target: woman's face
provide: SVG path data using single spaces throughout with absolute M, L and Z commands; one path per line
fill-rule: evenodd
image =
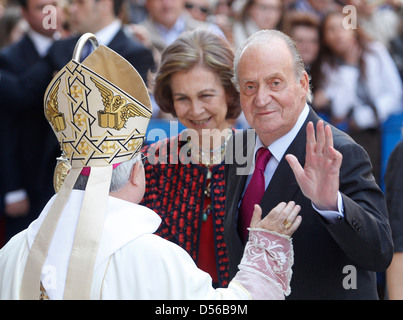
M 344 16 L 340 14 L 333 14 L 327 18 L 327 20 L 324 25 L 323 35 L 325 44 L 337 55 L 344 56 L 351 48 L 355 42 L 356 37 L 354 29 L 349 28 L 345 27 L 343 22 Z
M 296 43 L 297 47 L 306 66 L 310 66 L 314 62 L 318 55 L 320 47 L 319 32 L 318 28 L 301 25 L 294 27 L 293 32 L 293 37 Z
M 260 29 L 275 29 L 280 21 L 282 14 L 282 4 L 280 0 L 254 0 L 254 4 L 250 8 L 249 13 L 252 19 Z
M 222 131 L 230 126 L 230 122 L 226 118 L 228 108 L 227 104 L 226 93 L 218 75 L 206 67 L 198 65 L 189 70 L 177 72 L 171 76 L 171 87 L 175 111 L 179 121 L 188 128 L 195 129 L 201 137 L 203 129 L 209 129 L 203 133 L 208 134 L 209 130 L 216 129 Z

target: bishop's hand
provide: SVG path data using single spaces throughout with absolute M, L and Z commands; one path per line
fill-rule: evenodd
M 313 123 L 309 122 L 307 126 L 306 159 L 304 169 L 300 164 L 295 156 L 290 154 L 286 155 L 286 159 L 291 167 L 298 183 L 304 195 L 311 200 L 314 205 L 320 210 L 329 210 L 338 211 L 337 200 L 339 185 L 339 177 L 342 160 L 342 154 L 333 147 L 333 137 L 330 126 L 324 126 L 324 122 L 321 120 L 317 123 L 315 139 L 315 131 Z

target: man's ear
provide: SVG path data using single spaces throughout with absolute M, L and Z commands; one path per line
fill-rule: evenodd
M 305 94 L 308 92 L 309 88 L 309 77 L 306 71 L 304 71 L 301 76 L 300 80 L 300 84 L 302 88 L 305 92 Z
M 132 167 L 130 175 L 130 181 L 133 185 L 137 185 L 138 184 L 138 180 L 137 180 L 140 175 L 139 172 L 140 174 L 141 164 L 142 166 L 141 161 L 137 161 Z

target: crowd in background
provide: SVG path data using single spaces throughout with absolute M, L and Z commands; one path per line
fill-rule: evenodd
M 127 0 L 118 15 L 123 25 L 124 33 L 151 51 L 155 65 L 149 71 L 154 71 L 165 47 L 174 41 L 179 34 L 186 30 L 200 28 L 205 28 L 226 38 L 234 50 L 246 39 L 255 32 L 264 29 L 275 29 L 283 31 L 294 39 L 310 76 L 313 95 L 312 107 L 323 118 L 349 134 L 367 150 L 374 167 L 374 175 L 379 183 L 381 176 L 381 126 L 393 113 L 403 112 L 403 93 L 402 89 L 403 65 L 403 1 L 396 0 L 371 1 L 367 0 L 147 0 Z M 4 50 L 22 38 L 32 27 L 18 0 L 0 0 L 0 50 Z M 39 5 L 50 4 L 57 7 L 57 26 L 48 37 L 55 41 L 72 37 L 83 31 L 78 27 L 75 16 L 78 4 L 87 0 L 59 0 L 55 1 L 31 0 Z M 154 101 L 154 110 L 153 119 L 172 119 L 173 115 L 163 112 Z M 249 127 L 242 113 L 238 118 L 235 127 L 242 128 Z M 145 78 L 152 94 L 152 78 Z M 1 247 L 6 239 L 0 239 Z
M 283 31 L 295 40 L 301 53 L 307 68 L 311 75 L 314 94 L 313 107 L 323 116 L 342 129 L 352 131 L 374 129 L 392 113 L 401 109 L 401 83 L 397 83 L 396 70 L 403 76 L 403 6 L 401 0 L 370 1 L 366 0 L 193 0 L 129 0 L 123 4 L 120 15 L 125 31 L 136 40 L 152 50 L 156 64 L 164 47 L 172 42 L 181 31 L 201 27 L 206 27 L 223 36 L 232 44 L 234 50 L 247 38 L 258 30 L 267 29 L 275 29 Z M 0 49 L 18 40 L 30 28 L 21 12 L 18 0 L 0 0 Z M 57 29 L 53 36 L 56 39 L 69 37 L 77 33 L 73 22 L 75 13 L 70 10 L 71 4 L 78 1 L 57 0 L 48 2 L 58 6 Z M 155 104 L 154 117 L 165 118 L 170 116 L 163 114 Z M 242 114 L 238 120 L 238 127 L 249 127 Z M 339 22 L 344 20 L 348 24 L 347 28 L 342 28 Z M 339 12 L 339 21 L 331 16 Z M 353 6 L 356 11 L 352 12 L 349 6 Z M 355 71 L 347 66 L 358 67 Z M 377 81 L 384 85 L 379 87 Z M 44 6 L 46 2 L 39 2 Z M 178 21 L 186 25 L 181 26 Z M 339 101 L 342 96 L 343 102 Z

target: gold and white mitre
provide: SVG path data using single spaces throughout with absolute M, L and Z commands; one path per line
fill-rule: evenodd
M 50 210 L 37 234 L 29 253 L 20 292 L 21 299 L 37 299 L 39 295 L 42 268 L 60 216 L 78 177 L 84 167 L 91 167 L 76 230 L 68 267 L 64 299 L 88 299 L 90 295 L 93 269 L 101 236 L 113 166 L 130 159 L 139 153 L 144 140 L 148 124 L 152 114 L 152 109 L 148 91 L 141 77 L 129 62 L 112 50 L 102 45 L 98 47 L 98 41 L 93 34 L 85 34 L 78 40 L 72 59 L 58 72 L 49 85 L 44 95 L 44 109 L 46 118 L 49 122 L 61 146 L 62 154 L 55 173 L 55 188 L 58 193 Z M 81 63 L 79 62 L 81 51 L 88 40 L 97 48 Z
M 56 135 L 61 146 L 63 155 L 68 158 L 71 167 L 105 166 L 122 162 L 133 157 L 141 148 L 152 111 L 149 95 L 139 74 L 128 62 L 112 50 L 104 46 L 99 46 L 82 64 L 76 59 L 71 60 L 54 78 L 46 90 L 44 107 L 45 115 Z M 58 177 L 58 168 L 56 168 L 55 181 L 55 190 L 59 189 L 63 179 Z

